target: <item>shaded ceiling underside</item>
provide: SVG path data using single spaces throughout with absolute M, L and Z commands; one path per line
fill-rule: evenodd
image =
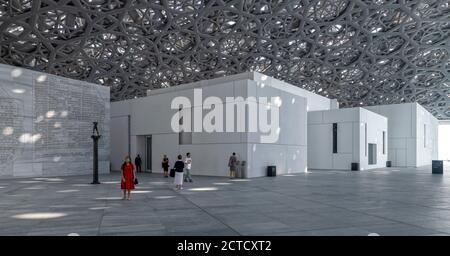
M 146 90 L 250 71 L 257 71 L 325 96 L 338 99 L 342 107 L 397 103 L 417 101 L 440 119 L 450 119 L 450 1 L 386 1 L 382 0 L 358 1 L 331 0 L 279 1 L 168 1 L 72 0 L 54 1 L 0 0 L 0 62 L 110 86 L 112 101 L 146 95 Z

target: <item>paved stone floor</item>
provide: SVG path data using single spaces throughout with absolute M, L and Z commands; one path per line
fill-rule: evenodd
M 86 176 L 0 180 L 0 235 L 189 235 L 359 235 L 366 236 L 371 233 L 382 235 L 450 235 L 450 175 L 431 175 L 428 167 L 421 170 L 390 168 L 359 172 L 341 171 L 314 171 L 299 174 L 243 180 L 232 180 L 214 177 L 195 177 L 194 183 L 186 184 L 182 192 L 173 191 L 172 178 L 166 179 L 157 174 L 139 174 L 140 184 L 134 192 L 132 201 L 122 201 L 118 174 L 101 175 L 102 185 L 90 185 L 91 176 Z

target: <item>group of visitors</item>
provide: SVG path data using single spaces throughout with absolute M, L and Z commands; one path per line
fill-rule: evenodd
M 194 182 L 191 175 L 192 161 L 191 155 L 188 151 L 183 162 L 183 155 L 178 155 L 175 163 L 173 168 L 169 171 L 170 164 L 167 155 L 163 155 L 161 163 L 164 177 L 168 178 L 169 176 L 174 177 L 175 190 L 179 190 L 183 189 L 183 182 Z M 135 186 L 138 182 L 136 172 L 142 172 L 141 168 L 142 160 L 139 154 L 135 158 L 136 169 L 131 160 L 131 156 L 126 156 L 125 160 L 121 167 L 122 175 L 121 184 L 121 188 L 123 191 L 123 200 L 131 200 L 131 190 L 135 189 Z M 232 179 L 236 177 L 236 173 L 239 162 L 237 159 L 235 151 L 233 152 L 228 161 L 228 165 L 230 172 L 230 178 Z
M 175 178 L 174 181 L 175 186 L 176 190 L 181 190 L 183 185 L 183 181 L 186 182 L 193 182 L 193 180 L 191 174 L 192 161 L 191 154 L 188 152 L 183 162 L 182 157 L 183 159 L 182 155 L 177 155 L 177 160 L 174 165 L 173 169 L 171 169 L 171 171 L 170 176 Z M 169 165 L 170 167 L 169 160 L 167 156 L 168 155 L 164 155 L 162 161 L 162 166 L 164 174 L 164 177 L 169 177 Z

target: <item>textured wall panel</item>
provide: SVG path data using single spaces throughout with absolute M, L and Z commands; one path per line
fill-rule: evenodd
M 92 173 L 92 122 L 95 121 L 99 122 L 99 130 L 103 136 L 99 143 L 99 172 L 109 172 L 109 142 L 110 102 L 109 91 L 107 87 L 97 86 L 86 82 L 64 78 L 24 69 L 0 64 L 0 177 L 25 176 L 45 176 L 83 174 Z

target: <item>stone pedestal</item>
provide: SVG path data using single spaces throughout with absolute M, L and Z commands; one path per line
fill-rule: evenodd
M 92 135 L 91 137 L 93 140 L 93 182 L 90 184 L 100 184 L 98 176 L 98 142 L 101 136 L 102 135 Z

